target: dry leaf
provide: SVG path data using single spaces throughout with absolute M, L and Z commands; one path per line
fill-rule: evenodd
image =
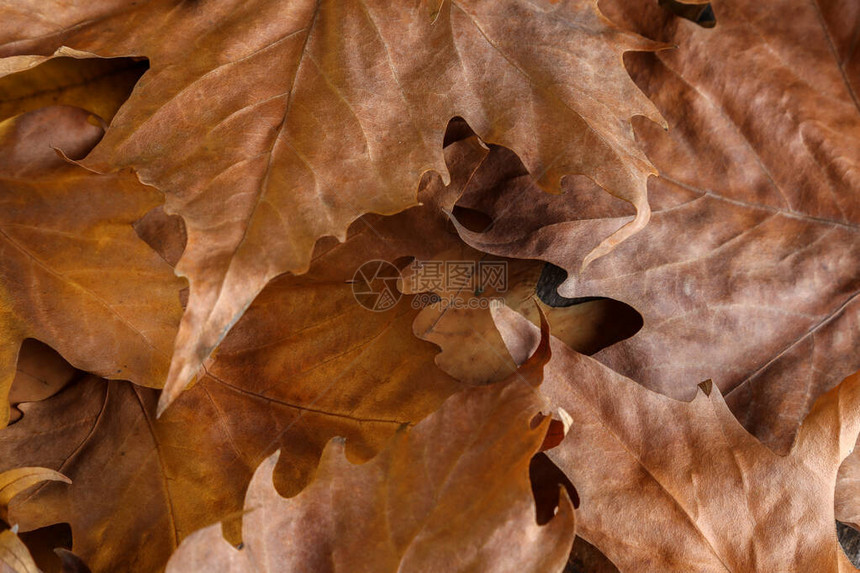
M 48 346 L 34 339 L 27 339 L 22 344 L 19 352 L 15 375 L 9 395 L 9 402 L 14 405 L 23 402 L 37 401 L 45 399 L 58 392 L 66 385 L 82 374 L 72 366 L 54 350 Z
M 25 545 L 11 529 L 0 532 L 0 573 L 40 573 L 40 572 Z
M 135 84 L 148 67 L 145 61 L 128 58 L 103 59 L 99 58 L 80 59 L 72 58 L 56 58 L 30 69 L 0 78 L 0 120 L 51 105 L 68 105 L 85 109 L 99 117 L 107 125 L 111 121 L 119 107 L 127 98 Z
M 860 455 L 855 446 L 855 451 L 845 459 L 839 469 L 836 487 L 835 508 L 836 519 L 850 525 L 856 529 L 860 529 Z
M 114 0 L 60 8 L 32 0 L 0 3 L 0 16 L 10 22 L 0 34 L 0 56 L 10 57 L 0 68 L 19 69 L 58 52 L 108 56 L 147 56 L 152 65 L 86 164 L 100 171 L 133 166 L 143 180 L 168 193 L 167 211 L 184 216 L 190 241 L 177 272 L 189 278 L 191 290 L 162 404 L 162 410 L 197 372 L 202 363 L 270 278 L 287 271 L 305 272 L 315 240 L 328 235 L 343 237 L 349 224 L 365 212 L 392 214 L 415 204 L 417 181 L 424 171 L 446 172 L 440 144 L 449 119 L 462 116 L 481 138 L 515 149 L 537 180 L 554 189 L 564 174 L 582 172 L 637 207 L 638 218 L 591 253 L 598 257 L 648 222 L 645 180 L 654 171 L 633 140 L 628 119 L 637 114 L 659 121 L 658 113 L 630 80 L 620 61 L 624 51 L 654 49 L 656 45 L 615 28 L 598 11 L 594 0 L 531 3 L 523 1 L 409 2 L 284 2 L 268 0 L 200 5 L 159 1 L 132 5 Z
M 181 310 L 177 294 L 182 285 L 170 268 L 135 235 L 131 224 L 159 202 L 160 193 L 141 185 L 130 172 L 98 176 L 60 158 L 49 146 L 56 146 L 74 157 L 85 151 L 101 137 L 101 129 L 88 124 L 89 113 L 72 107 L 52 107 L 0 122 L 0 144 L 5 149 L 0 159 L 0 367 L 0 427 L 5 426 L 8 409 L 6 401 L 15 373 L 16 358 L 23 340 L 33 337 L 53 347 L 76 367 L 110 378 L 122 378 L 155 388 L 163 382 Z
M 573 507 L 564 492 L 557 513 L 547 525 L 538 525 L 528 477 L 530 460 L 540 447 L 549 424 L 549 417 L 535 424 L 545 403 L 535 389 L 549 354 L 546 342 L 523 367 L 503 383 L 464 391 L 449 398 L 439 410 L 409 430 L 400 431 L 377 457 L 363 465 L 353 465 L 344 456 L 344 440 L 333 440 L 327 445 L 314 481 L 296 497 L 284 500 L 274 489 L 271 478 L 278 456 L 267 459 L 256 472 L 246 497 L 242 548 L 237 550 L 224 540 L 218 524 L 190 535 L 171 559 L 167 571 L 372 571 L 560 571 L 566 562 L 573 540 Z
M 0 473 L 0 518 L 7 520 L 7 509 L 11 499 L 42 481 L 59 481 L 67 484 L 71 483 L 69 479 L 59 473 L 49 469 L 37 467 L 22 467 Z M 0 530 L 0 573 L 40 573 L 38 568 L 25 544 L 18 538 L 16 525 L 12 530 Z
M 433 411 L 462 385 L 433 366 L 437 348 L 411 335 L 416 313 L 407 297 L 387 312 L 371 312 L 356 302 L 350 282 L 357 267 L 368 258 L 390 259 L 412 251 L 421 257 L 461 241 L 454 230 L 446 230 L 447 217 L 436 205 L 449 200 L 433 194 L 451 192 L 440 185 L 421 193 L 425 204 L 390 218 L 369 217 L 355 223 L 346 242 L 321 242 L 309 273 L 299 276 L 284 275 L 267 286 L 222 344 L 216 357 L 208 362 L 205 376 L 159 419 L 155 420 L 156 393 L 121 382 L 107 382 L 91 377 L 45 401 L 21 405 L 23 419 L 0 434 L 0 462 L 60 468 L 75 481 L 68 492 L 49 486 L 13 506 L 12 512 L 25 531 L 68 520 L 73 530 L 74 550 L 95 570 L 158 570 L 182 538 L 194 530 L 239 512 L 253 469 L 279 447 L 283 454 L 275 477 L 281 493 L 296 494 L 309 482 L 327 440 L 337 435 L 347 437 L 351 459 L 364 461 L 376 453 L 401 425 L 414 423 Z M 184 242 L 180 227 L 171 227 L 162 214 L 150 214 L 137 229 L 148 239 L 156 228 L 164 258 L 174 258 Z M 473 139 L 457 147 L 480 154 L 485 152 Z M 452 169 L 455 181 L 469 174 Z
M 649 390 L 553 339 L 551 344 L 553 357 L 546 367 L 543 390 L 549 401 L 570 413 L 573 422 L 564 443 L 546 453 L 572 481 L 581 500 L 577 512 L 577 532 L 611 559 L 621 570 L 700 571 L 854 571 L 838 544 L 834 518 L 834 486 L 839 465 L 851 450 L 860 431 L 860 373 L 854 374 L 816 401 L 787 457 L 777 455 L 745 431 L 729 410 L 716 386 L 704 381 L 692 402 L 680 402 Z M 504 307 L 494 315 L 514 358 L 521 361 L 539 336 L 534 326 Z
M 21 467 L 0 473 L 0 519 L 8 521 L 7 511 L 10 502 L 15 496 L 37 484 L 46 481 L 57 481 L 70 484 L 71 480 L 56 471 L 39 467 Z
M 651 388 L 680 399 L 693 397 L 695 381 L 712 378 L 746 427 L 773 448 L 787 452 L 796 429 L 816 397 L 860 367 L 856 347 L 860 330 L 860 236 L 860 115 L 813 2 L 754 3 L 731 1 L 712 2 L 719 24 L 711 31 L 674 16 L 648 0 L 603 5 L 615 19 L 652 38 L 677 44 L 676 50 L 626 56 L 633 76 L 670 122 L 668 133 L 646 122 L 634 122 L 637 135 L 662 175 L 649 183 L 649 199 L 655 212 L 647 229 L 580 274 L 589 235 L 611 232 L 628 221 L 634 212 L 580 178 L 566 180 L 567 201 L 545 196 L 516 177 L 490 188 L 474 188 L 474 198 L 460 201 L 495 218 L 494 228 L 482 235 L 461 229 L 461 234 L 473 247 L 502 256 L 543 258 L 572 273 L 559 292 L 566 297 L 608 296 L 631 305 L 642 313 L 645 326 L 639 335 L 600 352 L 598 359 Z

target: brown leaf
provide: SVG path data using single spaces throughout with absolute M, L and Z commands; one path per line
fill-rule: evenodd
M 435 408 L 460 385 L 433 367 L 434 347 L 409 335 L 416 311 L 407 306 L 384 313 L 373 313 L 356 304 L 349 284 L 316 282 L 304 277 L 285 277 L 269 285 L 227 339 L 202 380 L 182 396 L 159 420 L 155 420 L 156 392 L 121 382 L 107 382 L 94 378 L 75 384 L 49 400 L 22 405 L 23 419 L 0 434 L 0 461 L 26 465 L 34 461 L 63 471 L 75 481 L 68 492 L 47 486 L 11 509 L 24 530 L 69 520 L 74 534 L 74 549 L 95 571 L 123 569 L 146 571 L 160 569 L 180 540 L 191 531 L 239 511 L 252 470 L 278 446 L 284 451 L 278 474 L 280 491 L 296 493 L 308 482 L 326 441 L 336 435 L 348 436 L 353 459 L 368 459 L 403 423 L 414 423 Z
M 19 351 L 15 377 L 10 391 L 9 398 L 10 403 L 15 404 L 22 402 L 39 401 L 47 398 L 59 391 L 67 384 L 79 376 L 80 372 L 71 365 L 54 350 L 45 344 L 33 339 L 28 339 L 23 342 Z
M 327 445 L 314 481 L 298 496 L 285 500 L 274 489 L 271 478 L 278 456 L 267 459 L 255 473 L 245 503 L 243 548 L 237 550 L 224 540 L 218 524 L 190 535 L 170 560 L 167 571 L 272 571 L 295 570 L 322 571 L 476 571 L 560 571 L 566 562 L 573 540 L 573 506 L 563 492 L 557 515 L 546 526 L 537 525 L 529 481 L 529 464 L 546 434 L 549 418 L 536 425 L 533 421 L 545 404 L 533 386 L 540 384 L 541 370 L 550 353 L 545 343 L 523 367 L 503 383 L 464 391 L 449 398 L 440 409 L 411 429 L 398 432 L 379 455 L 363 465 L 353 465 L 344 456 L 344 440 L 333 440 Z
M 275 478 L 280 492 L 293 496 L 309 482 L 326 442 L 335 436 L 347 437 L 350 458 L 359 461 L 371 458 L 402 425 L 414 423 L 439 407 L 446 397 L 464 386 L 434 367 L 435 347 L 411 335 L 416 313 L 407 297 L 388 312 L 372 312 L 357 304 L 350 282 L 357 267 L 367 259 L 394 259 L 409 252 L 423 257 L 461 241 L 454 230 L 446 231 L 447 217 L 437 206 L 455 201 L 438 195 L 452 192 L 440 184 L 421 192 L 424 204 L 392 217 L 368 217 L 355 223 L 346 242 L 322 241 L 309 272 L 301 276 L 284 275 L 269 284 L 222 343 L 217 356 L 207 362 L 206 374 L 156 421 L 157 393 L 122 382 L 106 382 L 91 376 L 48 400 L 22 405 L 23 419 L 0 434 L 0 464 L 39 464 L 62 470 L 75 481 L 68 492 L 48 486 L 12 506 L 14 518 L 27 530 L 68 520 L 73 530 L 74 550 L 96 571 L 121 569 L 147 571 L 161 569 L 181 539 L 196 529 L 240 513 L 245 490 L 255 467 L 279 447 L 282 453 Z M 164 223 L 163 214 L 149 216 L 138 231 L 160 230 L 165 256 L 182 246 L 181 228 Z M 479 154 L 486 153 L 473 139 L 456 147 Z M 469 174 L 452 169 L 455 181 Z M 229 534 L 238 542 L 238 530 L 234 525 Z
M 98 58 L 79 59 L 63 57 L 51 60 L 27 70 L 0 78 L 0 120 L 51 105 L 68 105 L 85 109 L 99 117 L 105 125 L 109 124 L 120 106 L 127 98 L 135 84 L 148 67 L 146 62 L 129 58 L 102 59 Z
M 703 571 L 850 571 L 854 569 L 838 546 L 834 521 L 834 486 L 839 465 L 851 450 L 860 430 L 860 373 L 854 374 L 817 400 L 798 433 L 797 441 L 788 456 L 779 456 L 748 434 L 729 411 L 718 389 L 708 381 L 699 385 L 699 391 L 691 402 L 680 402 L 649 390 L 552 339 L 553 358 L 545 368 L 544 393 L 552 403 L 570 412 L 573 422 L 565 442 L 547 453 L 572 481 L 581 500 L 577 512 L 578 533 L 608 556 L 621 570 Z M 508 309 L 500 309 L 494 316 L 515 360 L 536 344 L 537 328 Z
M 64 45 L 77 52 L 107 56 L 146 55 L 153 65 L 114 121 L 103 142 L 86 161 L 98 171 L 131 166 L 149 183 L 168 193 L 167 210 L 185 218 L 190 242 L 177 271 L 190 279 L 191 291 L 161 409 L 183 388 L 268 280 L 286 271 L 305 272 L 316 239 L 329 235 L 343 238 L 348 225 L 365 212 L 392 214 L 415 204 L 417 180 L 427 170 L 446 172 L 440 145 L 447 122 L 456 115 L 464 118 L 480 137 L 515 150 L 539 182 L 554 190 L 565 173 L 583 173 L 638 208 L 636 220 L 600 245 L 591 256 L 600 256 L 648 222 L 645 180 L 654 171 L 633 140 L 628 120 L 635 114 L 660 119 L 620 64 L 624 51 L 654 49 L 656 45 L 615 28 L 598 12 L 595 0 L 430 2 L 426 0 L 341 2 L 263 0 L 200 5 L 160 1 L 132 5 L 112 0 L 61 8 L 32 0 L 0 3 L 0 16 L 11 23 L 0 34 L 0 54 L 10 70 L 50 56 Z
M 70 484 L 71 480 L 57 472 L 46 468 L 36 467 L 22 467 L 0 473 L 0 519 L 7 520 L 7 512 L 9 503 L 15 496 L 39 483 L 46 481 L 58 481 Z
M 25 545 L 11 529 L 0 532 L 0 573 L 40 573 L 40 572 Z
M 7 520 L 7 511 L 9 503 L 14 497 L 36 485 L 45 481 L 59 481 L 67 484 L 71 483 L 69 479 L 59 473 L 49 469 L 38 467 L 26 467 L 7 471 L 0 473 L 0 518 Z M 38 568 L 26 546 L 17 535 L 17 526 L 10 530 L 0 531 L 0 573 L 40 573 Z
M 62 573 L 91 573 L 89 567 L 77 556 L 73 553 L 63 548 L 55 548 L 55 554 L 61 559 L 62 567 Z
M 669 120 L 669 133 L 644 122 L 634 122 L 637 135 L 662 174 L 648 185 L 654 213 L 646 230 L 579 274 L 589 235 L 610 233 L 631 218 L 632 210 L 580 179 L 569 178 L 564 189 L 583 206 L 575 211 L 573 198 L 563 202 L 512 178 L 492 194 L 474 187 L 475 199 L 460 201 L 497 219 L 492 229 L 480 235 L 461 228 L 461 235 L 474 247 L 500 256 L 542 258 L 565 268 L 572 274 L 558 292 L 567 297 L 607 296 L 625 302 L 642 312 L 645 327 L 638 335 L 602 351 L 596 358 L 651 388 L 680 399 L 692 398 L 695 381 L 711 378 L 725 394 L 729 405 L 751 432 L 781 452 L 788 450 L 798 425 L 816 397 L 860 367 L 860 358 L 855 351 L 860 331 L 860 226 L 860 117 L 813 2 L 748 3 L 731 0 L 712 2 L 720 24 L 710 31 L 668 13 L 650 0 L 603 5 L 616 20 L 654 38 L 679 44 L 678 50 L 627 56 L 631 74 Z
M 8 412 L 6 401 L 15 373 L 15 359 L 25 338 L 35 338 L 53 347 L 78 368 L 110 378 L 122 378 L 155 388 L 163 382 L 181 310 L 177 294 L 182 285 L 170 268 L 136 236 L 130 224 L 159 202 L 159 192 L 141 185 L 130 172 L 98 176 L 60 158 L 49 146 L 55 146 L 73 156 L 83 153 L 101 137 L 101 130 L 87 123 L 89 113 L 72 107 L 50 107 L 0 123 L 0 144 L 5 149 L 0 159 L 0 366 L 0 426 L 5 425 Z
M 244 491 L 254 469 L 278 447 L 282 453 L 275 477 L 280 493 L 293 496 L 308 484 L 326 442 L 334 436 L 346 436 L 351 460 L 368 460 L 402 424 L 413 424 L 439 407 L 446 397 L 465 386 L 435 367 L 437 348 L 411 335 L 419 310 L 410 294 L 386 312 L 371 312 L 357 303 L 351 282 L 356 268 L 369 259 L 398 260 L 409 254 L 425 260 L 462 244 L 444 209 L 451 209 L 474 162 L 453 160 L 457 155 L 478 158 L 487 152 L 473 138 L 447 147 L 453 184 L 446 188 L 436 175 L 421 189 L 421 205 L 391 217 L 369 215 L 353 224 L 346 242 L 321 241 L 310 270 L 302 276 L 285 275 L 269 283 L 207 364 L 205 376 L 158 419 L 154 420 L 155 393 L 123 383 L 88 379 L 43 402 L 22 405 L 25 417 L 0 435 L 0 459 L 61 469 L 75 481 L 68 492 L 47 486 L 13 508 L 13 514 L 25 530 L 65 521 L 72 523 L 75 551 L 96 571 L 117 569 L 148 570 L 161 568 L 179 541 L 192 531 L 241 511 Z M 156 212 L 138 232 L 161 229 L 159 248 L 167 253 L 181 251 L 182 231 Z M 227 534 L 238 542 L 234 518 Z M 140 556 L 133 564 L 123 561 L 129 555 Z M 154 532 L 142 539 L 138 531 Z
M 860 450 L 855 448 L 854 452 L 846 458 L 839 469 L 836 487 L 835 500 L 835 511 L 836 519 L 850 525 L 856 529 L 860 529 Z

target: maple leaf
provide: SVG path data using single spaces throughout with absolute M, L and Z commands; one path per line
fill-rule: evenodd
M 485 161 L 487 183 L 459 202 L 494 217 L 494 225 L 486 234 L 459 229 L 471 246 L 500 256 L 538 258 L 557 264 L 571 273 L 558 292 L 567 297 L 608 296 L 639 309 L 645 324 L 640 334 L 602 351 L 596 358 L 653 389 L 680 399 L 689 399 L 696 390 L 690 381 L 711 378 L 720 387 L 733 411 L 754 434 L 779 451 L 787 451 L 796 429 L 816 397 L 860 367 L 860 358 L 854 350 L 860 331 L 860 199 L 860 114 L 829 45 L 828 32 L 815 13 L 815 2 L 779 4 L 792 18 L 768 17 L 777 8 L 732 1 L 712 2 L 719 23 L 712 31 L 678 18 L 650 1 L 604 5 L 610 15 L 645 35 L 680 46 L 675 50 L 626 56 L 632 75 L 669 121 L 669 132 L 635 121 L 636 134 L 662 175 L 648 183 L 653 213 L 649 227 L 580 274 L 579 269 L 593 236 L 609 234 L 632 218 L 633 211 L 580 178 L 566 180 L 567 202 L 545 194 L 513 175 L 505 157 Z
M 571 415 L 571 428 L 561 446 L 546 453 L 572 481 L 581 500 L 577 510 L 577 531 L 623 570 L 702 571 L 854 571 L 838 544 L 834 522 L 834 486 L 839 465 L 850 452 L 860 432 L 860 372 L 853 375 L 818 399 L 803 423 L 790 454 L 780 457 L 748 433 L 727 408 L 717 387 L 704 381 L 692 402 L 678 401 L 647 389 L 552 338 L 552 359 L 546 366 L 543 392 L 551 403 Z M 538 337 L 535 326 L 504 307 L 493 314 L 514 359 L 521 362 Z
M 0 145 L 5 149 L 0 162 L 0 364 L 0 427 L 6 424 L 9 411 L 6 400 L 15 374 L 15 359 L 24 338 L 36 338 L 56 349 L 76 367 L 108 377 L 130 379 L 147 387 L 160 387 L 168 369 L 170 350 L 181 313 L 177 292 L 181 284 L 170 268 L 135 235 L 131 224 L 160 201 L 160 193 L 142 185 L 128 172 L 98 176 L 60 158 L 49 146 L 57 146 L 73 156 L 83 153 L 101 137 L 101 129 L 88 124 L 89 113 L 72 107 L 51 107 L 0 122 Z
M 161 405 L 162 410 L 191 378 L 268 280 L 284 272 L 305 272 L 315 240 L 328 235 L 343 238 L 349 223 L 366 212 L 392 214 L 415 204 L 418 177 L 427 170 L 445 171 L 440 142 L 451 117 L 463 117 L 481 138 L 515 149 L 537 179 L 552 190 L 567 173 L 585 173 L 610 192 L 636 205 L 636 220 L 603 241 L 591 256 L 596 258 L 645 225 L 649 216 L 644 182 L 654 170 L 634 142 L 628 119 L 639 114 L 660 121 L 653 107 L 630 80 L 620 61 L 624 51 L 656 49 L 657 45 L 612 26 L 598 11 L 594 0 L 531 3 L 520 0 L 447 2 L 309 1 L 285 3 L 273 0 L 207 5 L 154 1 L 132 5 L 115 0 L 66 7 L 34 1 L 0 3 L 0 16 L 11 23 L 0 35 L 0 68 L 15 69 L 57 54 L 148 57 L 153 64 L 85 164 L 100 171 L 134 166 L 143 181 L 167 192 L 166 209 L 184 217 L 190 242 L 177 271 L 189 279 L 191 290 Z
M 175 553 L 166 569 L 170 572 L 205 570 L 219 571 L 346 570 L 544 571 L 561 570 L 568 559 L 574 532 L 573 505 L 563 492 L 558 512 L 547 525 L 538 525 L 528 477 L 530 460 L 544 440 L 550 420 L 539 413 L 546 406 L 534 386 L 540 384 L 542 366 L 550 356 L 546 329 L 543 344 L 518 371 L 502 383 L 462 391 L 448 399 L 441 408 L 411 429 L 397 433 L 382 452 L 366 464 L 354 465 L 345 458 L 343 440 L 332 440 L 325 449 L 315 479 L 304 491 L 289 500 L 279 496 L 271 481 L 278 456 L 267 459 L 256 472 L 246 497 L 242 548 L 237 550 L 225 541 L 217 524 L 192 534 Z M 510 543 L 514 538 L 528 543 Z

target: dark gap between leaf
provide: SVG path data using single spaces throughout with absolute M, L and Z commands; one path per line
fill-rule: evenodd
M 674 0 L 659 0 L 660 6 L 678 16 L 691 21 L 705 28 L 713 28 L 716 24 L 716 17 L 713 8 L 711 4 L 687 4 Z
M 541 452 L 533 456 L 530 462 L 529 473 L 532 491 L 536 506 L 536 521 L 541 525 L 548 523 L 555 515 L 560 499 L 560 486 L 565 488 L 575 508 L 579 507 L 580 500 L 575 488 L 572 483 L 560 468 L 553 463 L 547 455 Z
M 69 523 L 60 523 L 27 532 L 19 533 L 19 537 L 27 547 L 40 570 L 45 572 L 62 571 L 62 560 L 53 550 L 57 548 L 72 550 L 72 532 Z
M 597 334 L 588 347 L 577 348 L 577 351 L 590 355 L 616 343 L 634 336 L 645 324 L 640 312 L 623 302 L 603 297 L 589 297 L 567 298 L 559 294 L 557 289 L 567 278 L 567 272 L 563 269 L 550 263 L 545 263 L 536 287 L 536 293 L 541 301 L 550 307 L 563 308 L 584 304 L 592 304 L 600 306 L 596 310 L 599 318 Z
M 838 539 L 843 550 L 854 566 L 860 569 L 860 532 L 852 527 L 837 520 L 836 527 Z
M 452 211 L 454 216 L 461 225 L 472 232 L 481 233 L 487 232 L 492 225 L 493 221 L 492 217 L 485 213 L 479 210 L 467 207 L 460 206 L 455 204 Z
M 474 132 L 465 120 L 461 117 L 458 116 L 451 119 L 448 124 L 443 141 L 443 147 L 446 147 L 451 144 L 468 138 L 476 134 Z

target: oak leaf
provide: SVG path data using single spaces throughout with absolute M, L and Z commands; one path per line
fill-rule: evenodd
M 644 122 L 633 122 L 637 136 L 661 173 L 648 184 L 653 217 L 644 231 L 580 273 L 581 262 L 587 252 L 588 235 L 612 232 L 633 217 L 633 211 L 581 179 L 568 178 L 564 191 L 573 197 L 566 202 L 541 193 L 515 178 L 496 184 L 495 193 L 475 187 L 473 199 L 460 200 L 464 206 L 479 209 L 495 219 L 493 228 L 482 235 L 461 229 L 461 236 L 474 247 L 500 256 L 541 258 L 569 270 L 569 279 L 558 290 L 565 297 L 609 296 L 640 310 L 645 326 L 638 335 L 600 352 L 598 359 L 651 388 L 680 399 L 690 399 L 695 391 L 692 381 L 712 378 L 745 426 L 772 447 L 785 453 L 799 424 L 817 396 L 860 367 L 860 358 L 855 351 L 860 331 L 860 113 L 840 61 L 830 48 L 832 35 L 816 14 L 817 2 L 780 2 L 777 6 L 728 0 L 711 2 L 719 23 L 711 31 L 674 15 L 650 1 L 602 4 L 616 21 L 657 40 L 675 43 L 679 48 L 652 54 L 629 54 L 626 59 L 632 75 L 669 121 L 668 133 Z
M 131 4 L 116 0 L 71 6 L 7 0 L 0 5 L 0 17 L 9 23 L 0 34 L 0 70 L 27 67 L 54 55 L 147 56 L 153 64 L 85 164 L 100 171 L 134 166 L 143 181 L 167 192 L 166 209 L 185 218 L 190 241 L 177 271 L 189 279 L 191 290 L 161 405 L 162 410 L 197 373 L 200 365 L 270 279 L 284 272 L 305 272 L 316 239 L 329 235 L 343 238 L 349 224 L 365 212 L 392 214 L 415 204 L 417 179 L 428 170 L 446 173 L 440 144 L 449 119 L 462 116 L 482 139 L 512 148 L 541 183 L 553 190 L 566 173 L 584 173 L 612 193 L 636 205 L 637 218 L 593 251 L 593 259 L 647 223 L 646 179 L 654 171 L 633 140 L 628 119 L 638 114 L 660 121 L 655 109 L 630 80 L 620 61 L 624 51 L 655 49 L 658 45 L 618 29 L 601 15 L 594 0 L 529 3 L 521 0 L 444 2 L 322 1 L 285 2 L 266 0 L 201 5 L 159 1 Z
M 89 113 L 73 107 L 50 107 L 0 122 L 0 145 L 5 149 L 0 159 L 0 426 L 5 426 L 9 411 L 6 400 L 15 374 L 16 357 L 23 340 L 34 337 L 56 349 L 76 367 L 110 378 L 124 378 L 149 387 L 160 387 L 168 369 L 171 345 L 182 312 L 177 295 L 182 283 L 171 270 L 134 232 L 132 223 L 161 201 L 159 192 L 140 184 L 132 173 L 96 175 L 57 156 L 51 145 L 74 157 L 86 152 L 102 135 L 101 129 L 88 123 Z
M 440 409 L 412 428 L 397 433 L 381 453 L 365 464 L 355 466 L 345 458 L 343 440 L 332 440 L 325 449 L 315 479 L 304 491 L 289 500 L 281 497 L 271 483 L 277 455 L 266 460 L 256 472 L 246 497 L 242 548 L 236 549 L 223 539 L 219 524 L 190 535 L 170 560 L 167 571 L 343 571 L 560 571 L 567 560 L 574 534 L 573 506 L 564 492 L 557 513 L 547 525 L 538 525 L 528 477 L 530 460 L 542 443 L 550 420 L 545 417 L 537 423 L 545 404 L 534 386 L 540 383 L 542 366 L 549 357 L 547 331 L 541 348 L 513 375 L 501 383 L 460 392 L 447 400 Z
M 729 410 L 715 385 L 704 381 L 692 402 L 681 402 L 654 392 L 552 339 L 552 360 L 546 365 L 543 392 L 554 406 L 563 408 L 572 418 L 570 431 L 560 446 L 546 453 L 572 481 L 581 500 L 577 510 L 577 532 L 611 559 L 621 570 L 700 571 L 853 571 L 836 538 L 834 518 L 834 486 L 839 465 L 850 452 L 860 431 L 860 372 L 853 375 L 819 398 L 806 418 L 789 455 L 779 456 L 748 433 Z M 521 362 L 540 337 L 533 325 L 504 307 L 493 315 L 514 358 Z

